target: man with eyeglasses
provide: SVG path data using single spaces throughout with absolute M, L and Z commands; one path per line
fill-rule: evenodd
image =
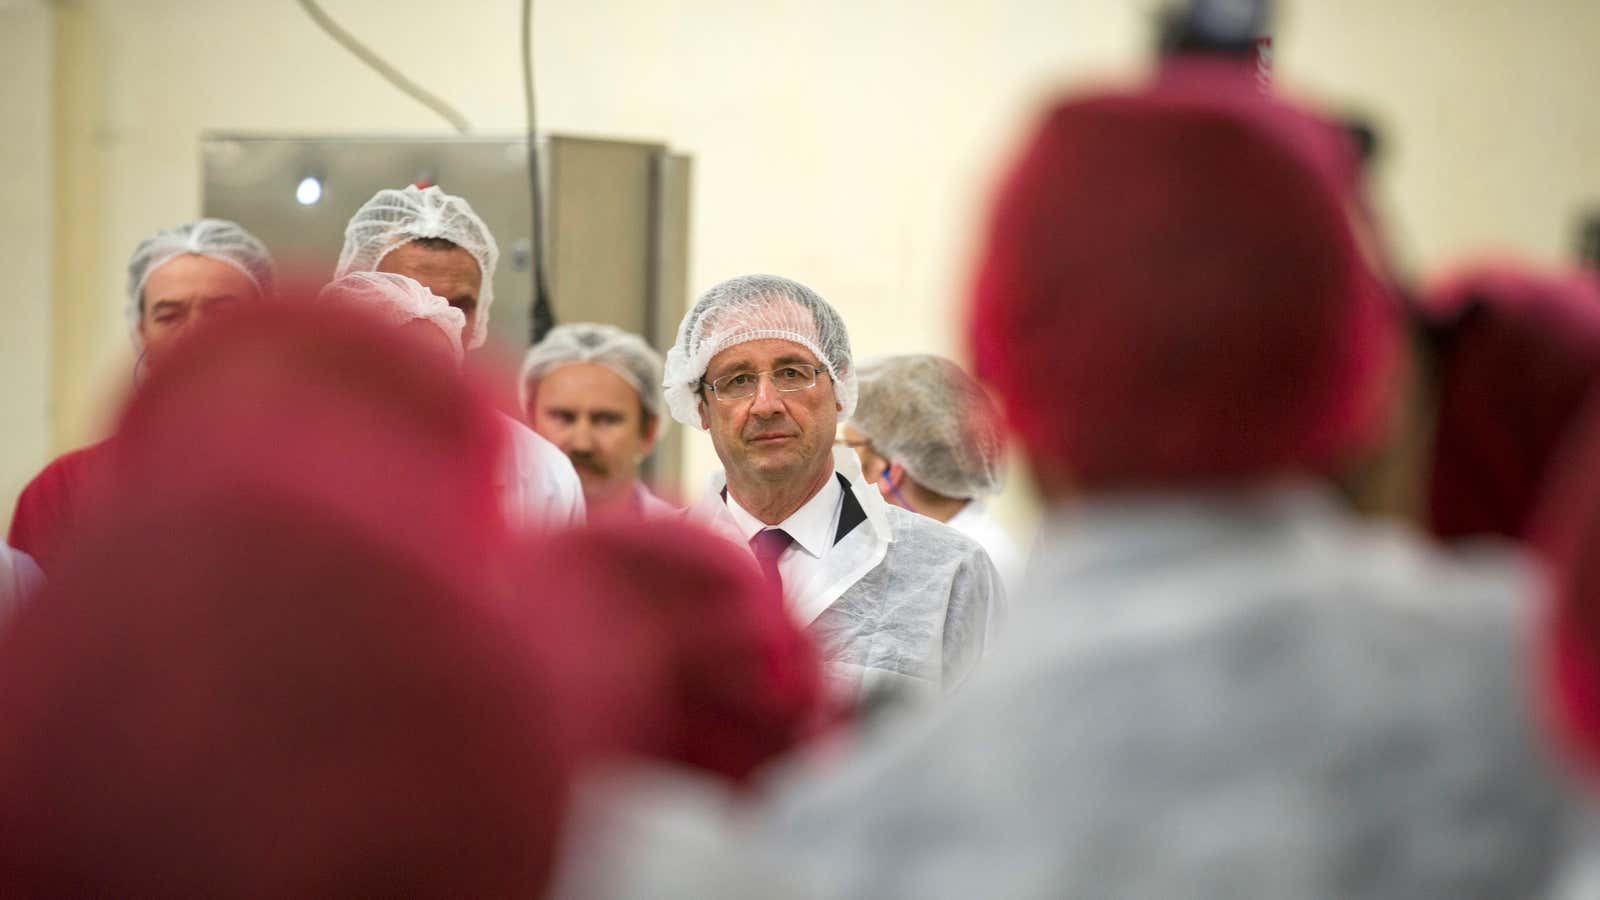
M 675 420 L 708 431 L 724 469 L 689 515 L 745 548 L 818 643 L 840 697 L 875 706 L 892 697 L 946 693 L 960 683 L 983 653 L 993 609 L 1004 602 L 1000 579 L 986 553 L 973 540 L 935 521 L 886 504 L 878 490 L 864 480 L 856 453 L 832 446 L 838 423 L 853 412 L 858 392 L 847 332 L 835 309 L 809 288 L 784 278 L 756 274 L 722 282 L 703 295 L 685 317 L 667 360 L 663 393 Z

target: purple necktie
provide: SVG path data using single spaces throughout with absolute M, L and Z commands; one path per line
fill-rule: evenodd
M 792 542 L 791 536 L 780 528 L 770 528 L 759 532 L 749 542 L 764 576 L 781 596 L 782 590 L 782 582 L 778 567 L 778 559 Z

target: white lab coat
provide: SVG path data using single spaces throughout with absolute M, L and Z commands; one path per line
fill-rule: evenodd
M 1003 527 L 990 515 L 984 502 L 978 499 L 972 499 L 945 523 L 971 538 L 981 546 L 989 556 L 1000 575 L 1008 597 L 1020 597 L 1021 581 L 1025 560 L 1017 545 Z
M 501 415 L 507 437 L 508 449 L 496 474 L 496 488 L 502 498 L 502 507 L 509 523 L 516 528 L 539 526 L 563 527 L 582 524 L 585 519 L 585 507 L 581 483 L 570 461 L 564 453 L 524 424 L 508 416 Z
M 826 553 L 816 574 L 803 584 L 785 585 L 785 604 L 819 644 L 833 688 L 839 695 L 873 701 L 894 696 L 936 696 L 959 685 L 984 653 L 991 611 L 1005 603 L 1003 586 L 992 563 L 975 542 L 939 522 L 887 505 L 876 488 L 864 481 L 856 454 L 848 449 L 834 449 L 835 470 L 844 476 L 867 518 Z M 727 479 L 719 470 L 704 496 L 687 512 L 690 518 L 751 552 L 721 495 Z
M 950 703 L 832 769 L 797 774 L 779 788 L 776 803 L 740 821 L 677 804 L 633 804 L 623 840 L 629 864 L 609 860 L 599 897 L 764 895 L 836 898 L 1289 898 L 1491 898 L 1540 896 L 1549 887 L 1571 837 L 1569 799 L 1583 797 L 1558 784 L 1529 712 L 1523 619 L 1534 607 L 1530 571 L 1513 556 L 1448 557 L 1408 532 L 1358 523 L 1317 489 L 1298 487 L 1230 495 L 1178 497 L 1085 506 L 1045 526 L 1006 648 Z

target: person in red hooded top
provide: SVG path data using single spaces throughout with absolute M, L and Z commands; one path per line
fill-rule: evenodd
M 158 366 L 168 350 L 196 324 L 239 303 L 271 297 L 274 291 L 274 263 L 264 244 L 236 223 L 215 219 L 201 219 L 161 230 L 139 244 L 129 260 L 125 312 L 130 334 L 139 354 L 136 373 Z M 89 505 L 108 449 L 105 441 L 66 453 L 48 464 L 20 493 L 12 516 L 7 543 L 29 554 L 48 575 L 53 565 L 62 539 Z
M 563 816 L 567 779 L 577 751 L 554 710 L 572 701 L 542 646 L 565 632 L 550 604 L 538 630 L 514 627 L 492 563 L 505 546 L 490 478 L 503 437 L 493 413 L 446 359 L 406 342 L 407 334 L 334 311 L 260 309 L 230 317 L 172 352 L 125 412 L 106 464 L 114 476 L 57 555 L 52 581 L 0 633 L 0 896 L 333 897 L 542 896 Z

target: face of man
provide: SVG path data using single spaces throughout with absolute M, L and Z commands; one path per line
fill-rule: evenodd
M 212 258 L 185 253 L 161 265 L 148 275 L 143 290 L 142 307 L 138 329 L 148 360 L 156 360 L 192 324 L 236 301 L 257 299 L 259 295 L 255 284 L 236 267 Z
M 854 450 L 860 460 L 865 480 L 869 482 L 877 482 L 881 491 L 888 492 L 888 481 L 884 477 L 889 461 L 877 453 L 869 439 L 847 422 L 840 428 L 840 441 L 846 446 Z
M 568 455 L 583 485 L 587 505 L 597 509 L 630 498 L 641 461 L 649 454 L 655 442 L 658 420 L 644 415 L 639 395 L 627 381 L 606 366 L 590 363 L 576 363 L 558 367 L 544 376 L 530 398 L 530 409 L 525 412 L 532 428 Z
M 472 334 L 482 286 L 482 274 L 474 257 L 465 249 L 443 240 L 418 240 L 399 246 L 383 257 L 375 270 L 403 275 L 412 278 L 462 312 L 466 318 L 463 336 L 464 341 Z
M 831 450 L 840 411 L 831 379 L 819 360 L 801 345 L 779 339 L 766 339 L 738 344 L 713 356 L 703 380 L 710 384 L 728 375 L 763 373 L 793 365 L 815 366 L 818 371 L 816 382 L 811 388 L 788 392 L 778 392 L 770 376 L 761 374 L 754 396 L 728 401 L 705 388 L 700 404 L 701 423 L 708 429 L 731 484 L 737 479 L 769 483 L 813 480 L 817 472 L 832 468 Z

